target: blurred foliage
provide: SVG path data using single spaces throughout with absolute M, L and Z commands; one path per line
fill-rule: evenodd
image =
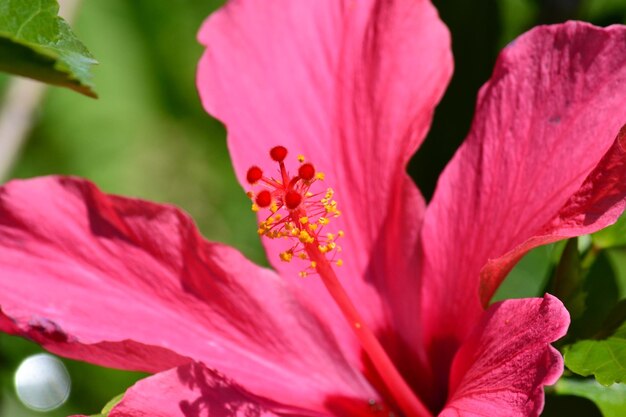
M 76 37 L 69 26 L 62 18 L 58 17 L 59 7 L 57 0 L 0 0 L 0 70 L 40 80 L 45 82 L 70 88 L 89 96 L 95 97 L 91 80 L 91 66 L 97 63 L 87 49 Z
M 562 378 L 556 385 L 554 390 L 557 395 L 575 395 L 590 399 L 594 402 L 601 411 L 604 417 L 623 417 L 626 409 L 626 384 L 616 384 L 609 387 L 602 386 L 592 380 L 584 380 L 569 378 Z M 574 411 L 569 415 L 584 416 L 589 417 L 590 415 L 579 409 Z
M 173 2 L 108 0 L 85 2 L 73 29 L 102 63 L 93 72 L 100 96 L 96 102 L 61 89 L 50 89 L 38 116 L 38 121 L 12 177 L 27 177 L 57 173 L 88 177 L 108 192 L 176 204 L 191 213 L 205 237 L 235 246 L 258 263 L 266 264 L 256 233 L 255 221 L 247 199 L 235 179 L 227 152 L 224 127 L 204 114 L 195 90 L 195 67 L 202 50 L 195 40 L 196 32 L 204 18 L 222 2 L 215 0 L 178 0 Z M 431 132 L 408 169 L 428 199 L 432 194 L 439 174 L 469 130 L 478 88 L 488 79 L 499 50 L 516 36 L 534 25 L 577 18 L 604 25 L 626 21 L 626 4 L 621 0 L 434 0 L 442 18 L 451 28 L 455 58 L 455 73 L 449 89 L 436 113 Z M 73 392 L 67 404 L 57 411 L 42 414 L 28 411 L 14 399 L 11 376 L 21 360 L 41 348 L 17 338 L 0 335 L 0 416 L 23 417 L 39 416 L 54 417 L 76 413 L 97 414 L 108 401 L 143 375 L 106 369 L 65 360 L 73 380 Z M 576 319 L 602 327 L 618 300 L 626 297 L 626 250 L 611 230 L 588 245 L 569 245 L 569 254 L 580 261 L 581 280 L 575 288 L 567 288 L 572 295 L 584 291 L 583 306 L 579 297 L 575 304 L 583 310 Z M 566 243 L 558 243 L 536 249 L 527 255 L 511 273 L 496 295 L 497 299 L 536 296 L 556 285 L 555 278 Z M 570 396 L 580 395 L 572 384 L 558 386 L 548 394 L 544 416 L 599 415 L 605 408 L 604 391 L 582 398 Z M 588 337 L 582 330 L 574 338 Z M 4 84 L 4 77 L 0 77 L 0 91 Z

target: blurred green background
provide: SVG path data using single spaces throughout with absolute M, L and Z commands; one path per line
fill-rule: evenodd
M 204 113 L 195 90 L 195 65 L 203 49 L 195 41 L 196 32 L 204 18 L 223 2 L 216 0 L 85 0 L 73 26 L 76 33 L 101 63 L 94 71 L 99 100 L 91 100 L 66 89 L 50 88 L 40 106 L 32 133 L 10 177 L 28 177 L 50 174 L 67 174 L 90 178 L 108 192 L 176 204 L 192 214 L 206 237 L 234 245 L 258 263 L 265 263 L 248 200 L 236 182 L 227 153 L 224 128 Z M 498 51 L 517 35 L 538 24 L 580 19 L 600 25 L 626 22 L 626 0 L 434 0 L 452 33 L 455 58 L 455 76 L 437 112 L 431 134 L 410 165 L 410 171 L 427 197 L 432 194 L 438 174 L 463 139 L 470 125 L 477 89 L 488 79 Z M 60 409 L 47 413 L 30 412 L 16 401 L 13 386 L 13 374 L 20 361 L 41 348 L 23 340 L 0 334 L 0 417 L 63 416 L 75 413 L 96 414 L 107 401 L 124 390 L 143 375 L 100 368 L 64 359 L 74 382 L 70 400 Z M 530 254 L 513 273 L 499 296 L 537 295 L 543 288 L 554 250 L 561 250 L 558 245 L 540 249 Z M 545 415 L 599 415 L 594 405 L 588 400 L 549 396 Z M 610 263 L 625 276 L 626 257 L 620 250 L 610 253 Z M 0 86 L 5 86 L 8 77 L 2 76 Z

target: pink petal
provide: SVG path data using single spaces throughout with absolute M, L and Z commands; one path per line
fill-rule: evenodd
M 403 305 L 384 301 L 406 293 L 418 294 L 413 255 L 424 204 L 420 193 L 405 174 L 406 163 L 423 139 L 431 121 L 433 111 L 450 77 L 452 67 L 449 34 L 429 1 L 403 0 L 394 2 L 366 0 L 278 1 L 257 0 L 253 1 L 232 1 L 206 21 L 198 37 L 207 48 L 198 68 L 198 87 L 205 109 L 227 125 L 229 146 L 237 174 L 244 187 L 246 170 L 254 164 L 273 174 L 276 169 L 267 156 L 269 148 L 282 143 L 292 152 L 292 162 L 300 152 L 326 174 L 327 185 L 335 189 L 342 215 L 334 227 L 346 230 L 342 256 L 346 263 L 339 276 L 369 324 L 381 330 L 400 327 L 407 331 L 415 331 L 414 317 L 405 313 Z M 301 282 L 322 307 L 330 320 L 340 326 L 339 333 L 348 331 L 319 280 L 312 279 Z M 303 265 L 283 264 L 278 259 L 277 252 L 286 249 L 285 244 L 265 241 L 270 261 L 288 279 L 294 279 Z M 397 323 L 391 323 L 385 311 L 391 311 Z
M 288 414 L 293 415 L 321 416 L 321 414 L 310 411 L 292 409 L 280 405 L 275 402 L 253 395 L 224 376 L 207 368 L 202 363 L 191 363 L 169 370 L 139 381 L 127 391 L 120 403 L 113 408 L 108 417 L 164 417 L 221 416 L 244 417 L 248 416 L 269 417 Z
M 469 136 L 442 175 L 432 202 L 427 211 L 422 232 L 425 280 L 422 294 L 425 306 L 423 314 L 427 344 L 433 354 L 443 357 L 438 366 L 446 370 L 451 355 L 482 314 L 480 291 L 484 305 L 516 261 L 532 247 L 562 238 L 593 232 L 613 222 L 623 210 L 626 196 L 626 175 L 623 136 L 615 139 L 626 118 L 626 27 L 618 26 L 602 29 L 578 21 L 560 25 L 540 27 L 521 37 L 502 52 L 490 81 L 480 91 L 475 119 Z
M 290 284 L 269 270 L 253 265 L 234 249 L 203 240 L 187 215 L 172 207 L 102 194 L 91 184 L 80 179 L 49 177 L 27 181 L 13 181 L 0 189 L 0 307 L 0 330 L 29 337 L 55 353 L 101 365 L 155 372 L 197 359 L 237 380 L 248 389 L 265 396 L 278 396 L 284 402 L 325 409 L 325 397 L 341 395 L 366 400 L 374 393 L 366 381 L 342 358 L 335 340 Z
M 475 330 L 456 355 L 452 368 L 449 399 L 439 417 L 537 417 L 543 408 L 544 401 L 543 386 L 554 384 L 563 371 L 563 361 L 561 356 L 550 344 L 565 335 L 569 322 L 569 316 L 561 301 L 547 294 L 543 299 L 536 298 L 530 299 L 508 300 L 491 306 Z

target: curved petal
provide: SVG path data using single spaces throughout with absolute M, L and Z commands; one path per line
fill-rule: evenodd
M 547 294 L 544 298 L 509 300 L 492 305 L 472 334 L 462 346 L 454 359 L 451 375 L 449 400 L 439 417 L 490 417 L 495 415 L 505 417 L 537 417 L 543 408 L 544 399 L 543 386 L 554 384 L 564 370 L 562 356 L 550 344 L 565 335 L 569 322 L 569 316 L 561 301 Z
M 329 331 L 288 283 L 269 270 L 255 266 L 234 249 L 203 240 L 187 215 L 172 207 L 103 194 L 87 181 L 71 178 L 50 177 L 25 181 L 12 181 L 0 189 L 0 305 L 4 316 L 0 321 L 0 329 L 31 338 L 55 353 L 107 366 L 148 371 L 160 371 L 196 358 L 223 372 L 260 396 L 280 395 L 281 401 L 325 410 L 324 397 L 341 395 L 366 399 L 374 393 L 366 382 L 346 361 Z
M 450 77 L 452 66 L 449 35 L 431 3 L 425 0 L 234 1 L 208 19 L 199 34 L 199 39 L 207 48 L 198 68 L 198 87 L 205 109 L 227 125 L 229 146 L 237 174 L 244 187 L 246 170 L 254 164 L 269 172 L 276 171 L 267 154 L 270 147 L 282 144 L 295 154 L 305 154 L 326 177 L 328 185 L 335 190 L 343 216 L 337 222 L 337 228 L 347 231 L 342 253 L 346 265 L 339 273 L 348 292 L 358 305 L 368 306 L 360 310 L 367 322 L 380 331 L 400 327 L 415 330 L 413 316 L 403 317 L 401 303 L 387 303 L 380 295 L 416 294 L 417 282 L 412 257 L 401 256 L 415 248 L 424 202 L 419 192 L 404 172 L 407 161 L 423 139 L 430 123 L 433 111 Z M 288 278 L 296 277 L 299 268 L 279 262 L 277 254 L 285 245 L 265 242 L 271 263 Z M 320 281 L 308 280 L 303 283 L 321 305 L 333 305 Z M 325 313 L 350 336 L 336 309 L 328 306 Z M 392 321 L 387 315 L 387 311 L 407 324 Z
M 439 365 L 447 369 L 454 350 L 470 331 L 483 312 L 479 292 L 482 279 L 482 305 L 486 303 L 515 262 L 532 247 L 562 238 L 595 231 L 615 221 L 623 209 L 626 196 L 626 173 L 623 162 L 623 135 L 614 140 L 626 120 L 626 26 L 615 26 L 604 29 L 577 21 L 559 25 L 539 27 L 522 36 L 502 52 L 491 79 L 480 91 L 474 122 L 469 136 L 441 176 L 434 198 L 426 214 L 422 231 L 424 284 L 423 289 L 426 343 L 433 354 L 440 356 Z
M 248 417 L 304 416 L 321 416 L 325 415 L 311 411 L 299 410 L 283 406 L 273 401 L 253 395 L 223 375 L 206 367 L 202 363 L 194 362 L 155 375 L 139 381 L 127 391 L 121 401 L 111 411 L 108 417 L 198 417 L 208 415 L 218 417 Z

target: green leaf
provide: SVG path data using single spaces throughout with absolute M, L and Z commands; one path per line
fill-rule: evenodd
M 563 378 L 559 380 L 554 388 L 554 392 L 560 395 L 574 395 L 586 398 L 594 402 L 598 407 L 604 417 L 623 417 L 626 409 L 626 384 L 615 384 L 609 387 L 603 386 L 592 380 L 580 380 L 568 378 Z
M 622 215 L 615 224 L 600 231 L 599 231 L 592 235 L 593 244 L 599 248 L 610 248 L 626 246 L 626 215 Z
M 603 385 L 608 385 L 621 382 L 626 381 L 626 322 L 623 322 L 612 335 L 602 340 L 583 340 L 565 347 L 564 357 L 566 366 L 575 373 L 585 376 L 594 375 L 597 381 Z
M 57 0 L 0 0 L 0 70 L 11 73 L 36 79 L 51 84 L 67 87 L 91 97 L 96 97 L 91 80 L 91 66 L 97 63 L 87 49 L 75 36 L 66 22 L 57 16 L 59 8 Z
M 572 315 L 572 322 L 568 334 L 568 339 L 570 342 L 578 339 L 584 339 L 597 338 L 598 333 L 606 329 L 606 320 L 611 316 L 612 312 L 619 300 L 619 293 L 616 274 L 612 264 L 607 255 L 606 251 L 602 251 L 594 255 L 594 261 L 586 272 L 582 290 L 585 294 L 584 305 L 584 313 L 580 316 Z
M 618 287 L 619 299 L 626 298 L 626 248 L 617 248 L 615 249 L 611 249 L 606 251 L 608 258 L 612 265 L 616 275 L 616 282 Z
M 573 319 L 580 317 L 585 310 L 586 293 L 583 289 L 584 281 L 584 276 L 581 270 L 581 263 L 578 246 L 578 238 L 573 238 L 568 240 L 554 274 L 551 292 L 562 301 L 570 313 Z
M 508 275 L 506 279 L 498 289 L 491 302 L 495 302 L 512 298 L 520 298 L 535 297 L 543 295 L 549 273 L 552 263 L 553 252 L 556 250 L 554 245 L 545 245 L 536 248 L 526 254 Z
M 92 417 L 108 417 L 109 414 L 112 410 L 122 399 L 125 394 L 123 393 L 118 395 L 109 401 L 104 407 L 101 412 L 101 413 L 95 415 L 89 416 Z

